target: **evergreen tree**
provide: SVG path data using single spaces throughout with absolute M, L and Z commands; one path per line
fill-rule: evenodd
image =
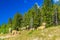
M 9 17 L 8 22 L 9 27 L 12 27 L 12 19 L 10 18 Z
M 33 7 L 36 14 L 36 16 L 37 26 L 39 26 L 42 22 L 42 15 L 40 6 L 36 3 L 35 4 Z
M 31 29 L 32 28 L 33 28 L 37 26 L 38 24 L 37 15 L 34 9 L 35 8 L 30 9 L 24 16 L 24 23 L 26 26 L 29 25 Z
M 53 1 L 51 0 L 44 0 L 44 4 L 42 9 L 43 9 L 44 14 L 43 15 L 43 20 L 48 24 L 45 26 L 49 26 L 52 25 L 52 17 L 53 5 Z
M 2 24 L 1 27 L 0 32 L 4 33 L 8 33 L 8 28 L 6 24 Z
M 54 23 L 52 24 L 57 25 L 59 24 L 59 6 L 56 2 L 56 5 L 55 3 L 53 7 L 55 8 L 53 8 L 54 10 L 53 14 L 54 12 L 53 17 L 54 22 L 53 20 Z
M 58 6 L 58 23 L 60 26 L 60 6 Z
M 13 28 L 17 30 L 19 30 L 19 28 L 21 28 L 22 19 L 22 15 L 21 14 L 17 12 L 14 17 L 13 22 Z

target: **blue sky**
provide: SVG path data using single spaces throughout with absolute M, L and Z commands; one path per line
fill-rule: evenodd
M 23 14 L 29 10 L 35 3 L 38 3 L 39 6 L 41 6 L 43 2 L 43 0 L 0 0 L 0 25 L 4 23 L 7 23 L 8 22 L 8 18 L 11 18 L 9 17 L 13 18 L 13 17 L 16 12 L 21 12 L 19 13 Z
M 59 1 L 60 0 L 53 0 L 55 3 Z

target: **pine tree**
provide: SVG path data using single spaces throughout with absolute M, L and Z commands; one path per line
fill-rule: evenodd
M 53 1 L 51 0 L 44 0 L 44 4 L 42 9 L 43 9 L 44 14 L 43 15 L 43 20 L 48 24 L 45 26 L 49 26 L 52 25 L 52 13 L 53 9 L 52 11 L 53 5 Z
M 12 19 L 10 18 L 9 17 L 8 22 L 9 27 L 12 27 Z
M 22 19 L 22 15 L 21 14 L 17 12 L 14 17 L 13 22 L 13 28 L 17 30 L 19 30 L 19 28 L 21 28 Z
M 58 6 L 58 23 L 60 26 L 60 6 Z
M 24 23 L 27 27 L 28 24 L 30 27 L 30 28 L 34 28 L 37 27 L 38 23 L 39 23 L 38 20 L 36 11 L 34 9 L 34 7 L 28 11 L 24 16 Z
M 37 26 L 40 26 L 42 22 L 42 15 L 41 11 L 42 11 L 40 7 L 36 2 L 35 5 L 33 7 L 36 14 L 36 16 Z

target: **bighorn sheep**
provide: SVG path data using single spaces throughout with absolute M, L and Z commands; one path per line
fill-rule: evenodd
M 16 30 L 12 30 L 12 35 L 16 35 L 17 33 L 17 31 Z

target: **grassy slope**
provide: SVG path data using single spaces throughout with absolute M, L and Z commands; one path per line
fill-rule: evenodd
M 6 40 L 10 40 L 8 39 L 13 40 L 60 40 L 60 26 L 56 26 L 58 27 L 53 27 L 47 28 L 43 30 L 39 30 L 29 31 L 26 30 L 21 32 L 21 34 L 13 38 L 5 39 Z

